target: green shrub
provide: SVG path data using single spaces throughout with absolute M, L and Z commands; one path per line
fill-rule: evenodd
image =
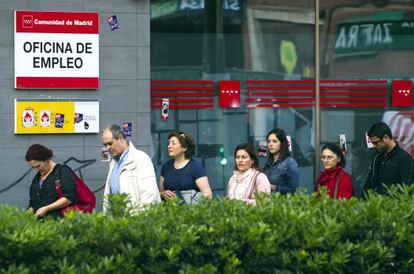
M 122 197 L 111 197 L 111 211 L 106 215 L 101 213 L 87 214 L 70 214 L 66 219 L 38 221 L 34 216 L 19 209 L 0 205 L 0 273 L 7 273 L 414 273 L 414 226 L 413 187 L 393 189 L 389 196 L 372 195 L 366 200 L 330 200 L 323 192 L 321 197 L 301 193 L 291 196 L 276 195 L 259 197 L 258 206 L 251 206 L 239 201 L 225 199 L 207 200 L 196 206 L 183 206 L 176 200 L 152 206 L 139 215 L 131 216 Z

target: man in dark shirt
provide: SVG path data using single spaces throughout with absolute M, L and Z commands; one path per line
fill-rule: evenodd
M 365 191 L 371 189 L 380 194 L 385 194 L 387 191 L 387 187 L 396 184 L 409 184 L 413 183 L 413 173 L 414 169 L 412 157 L 404 150 L 399 146 L 393 138 L 391 131 L 387 124 L 380 122 L 373 125 L 368 132 L 368 136 L 375 149 L 377 152 L 373 157 L 368 176 L 364 188 Z

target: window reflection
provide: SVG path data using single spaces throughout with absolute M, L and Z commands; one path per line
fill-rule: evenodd
M 377 90 L 381 95 L 368 102 L 360 101 L 362 94 L 354 94 L 358 89 L 344 90 L 350 98 L 337 105 L 327 104 L 321 106 L 321 140 L 315 140 L 315 114 L 314 101 L 308 106 L 294 106 L 280 107 L 280 102 L 271 102 L 272 107 L 246 107 L 246 80 L 313 80 L 315 72 L 315 12 L 313 4 L 308 1 L 224 1 L 223 9 L 214 8 L 216 1 L 196 1 L 152 0 L 151 5 L 151 80 L 213 80 L 215 87 L 214 108 L 198 109 L 170 108 L 168 121 L 161 121 L 159 109 L 152 109 L 152 133 L 162 137 L 173 129 L 187 131 L 198 138 L 199 156 L 205 165 L 212 187 L 219 193 L 224 190 L 225 184 L 233 169 L 233 149 L 238 143 L 249 142 L 259 146 L 270 129 L 277 127 L 282 128 L 291 136 L 293 156 L 299 165 L 301 185 L 312 192 L 314 177 L 320 172 L 315 169 L 315 143 L 339 142 L 339 135 L 346 135 L 346 150 L 347 170 L 359 186 L 364 182 L 367 163 L 370 158 L 365 133 L 373 123 L 383 120 L 390 125 L 398 142 L 413 155 L 414 144 L 411 130 L 413 107 L 392 107 L 390 92 L 391 81 L 398 79 L 412 79 L 413 71 L 414 24 L 413 7 L 401 1 L 320 1 L 319 20 L 320 39 L 319 43 L 321 78 L 335 80 L 385 80 L 385 89 Z M 236 80 L 241 82 L 241 108 L 219 109 L 217 83 L 221 80 Z M 160 142 L 158 146 L 156 159 L 166 160 L 166 147 Z M 224 154 L 228 162 L 225 166 L 220 165 L 223 155 L 214 151 L 219 147 L 224 147 Z M 292 100 L 294 92 L 302 92 L 297 89 L 287 89 L 286 100 Z M 262 167 L 266 157 L 264 151 L 259 151 Z M 355 101 L 361 105 L 355 107 Z M 344 94 L 335 96 L 341 98 Z

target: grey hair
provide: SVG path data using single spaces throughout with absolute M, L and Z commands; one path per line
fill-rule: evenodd
M 122 128 L 119 126 L 115 124 L 110 124 L 104 129 L 111 132 L 114 139 L 118 139 L 123 138 L 121 139 L 126 139 L 125 133 L 124 133 Z

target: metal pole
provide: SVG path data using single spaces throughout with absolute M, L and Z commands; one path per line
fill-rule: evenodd
M 321 134 L 320 115 L 320 89 L 319 85 L 320 79 L 320 53 L 319 30 L 319 0 L 315 0 L 315 100 L 316 104 L 315 109 L 315 183 L 320 171 L 320 138 Z

